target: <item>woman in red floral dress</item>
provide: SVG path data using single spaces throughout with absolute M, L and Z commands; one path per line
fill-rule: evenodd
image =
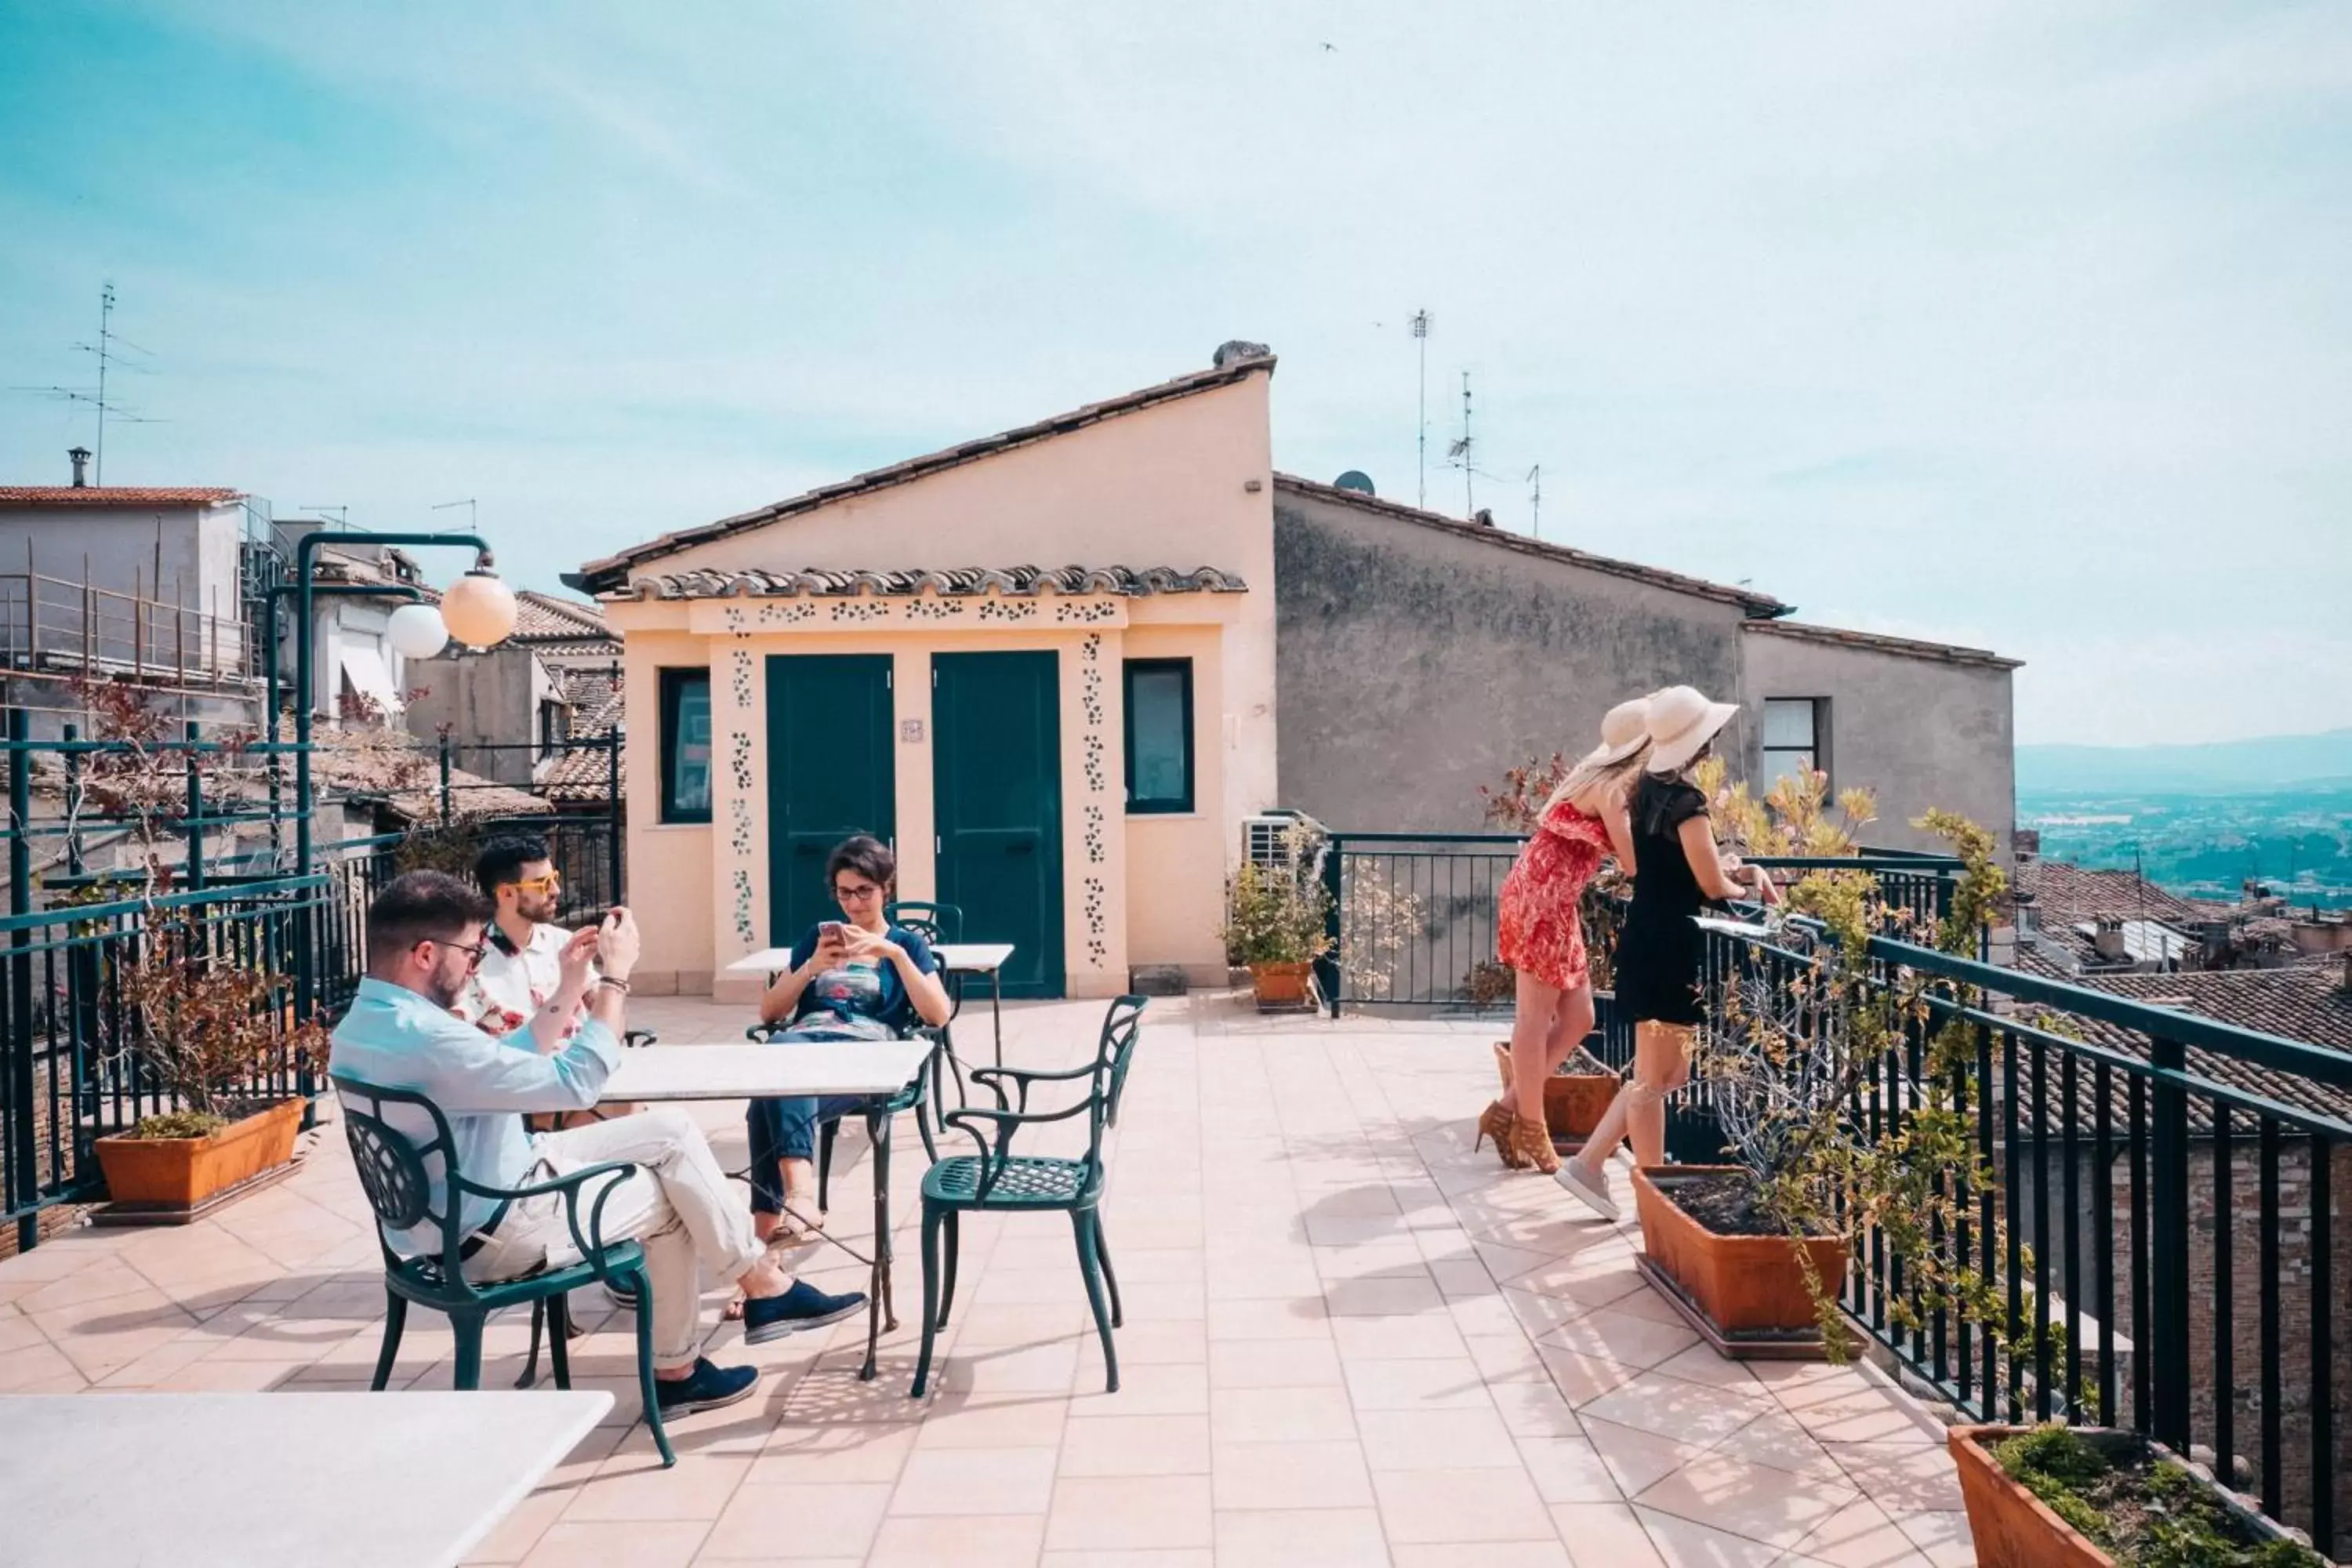
M 1626 798 L 1647 747 L 1646 698 L 1619 704 L 1603 718 L 1602 744 L 1578 763 L 1546 803 L 1534 831 L 1499 891 L 1497 926 L 1498 958 L 1516 972 L 1517 1015 L 1511 1044 L 1511 1102 L 1494 1100 L 1478 1120 L 1478 1142 L 1492 1136 L 1506 1166 L 1552 1173 L 1559 1166 L 1543 1116 L 1543 1084 L 1593 1026 L 1595 1013 L 1579 905 L 1585 887 L 1606 856 L 1614 855 L 1622 867 L 1633 864 Z

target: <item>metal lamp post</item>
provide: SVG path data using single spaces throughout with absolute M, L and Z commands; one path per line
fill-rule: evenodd
M 298 639 L 296 667 L 296 876 L 308 877 L 313 869 L 313 795 L 311 755 L 314 724 L 315 639 L 312 624 L 314 552 L 324 544 L 469 547 L 476 552 L 475 574 L 490 574 L 494 555 L 488 542 L 474 533 L 380 532 L 316 531 L 303 535 L 297 546 L 295 583 L 291 586 L 298 608 Z M 297 905 L 296 1005 L 299 1016 L 309 1016 L 316 992 L 310 902 Z M 510 616 L 505 628 L 492 641 L 501 640 L 512 625 Z

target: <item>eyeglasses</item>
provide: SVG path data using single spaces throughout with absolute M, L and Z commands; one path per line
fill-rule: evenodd
M 851 886 L 835 885 L 835 893 L 837 901 L 845 903 L 864 901 L 879 896 L 883 889 L 871 884 Z
M 467 953 L 467 967 L 469 971 L 478 969 L 489 945 L 486 939 L 474 944 L 467 944 L 438 939 L 426 939 L 436 945 Z
M 519 880 L 512 884 L 520 889 L 552 893 L 560 890 L 562 885 L 561 874 L 551 871 L 540 877 Z

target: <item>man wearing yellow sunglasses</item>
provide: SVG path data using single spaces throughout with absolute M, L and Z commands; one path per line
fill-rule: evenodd
M 461 993 L 456 1011 L 486 1032 L 505 1037 L 528 1028 L 530 1044 L 543 1055 L 558 1050 L 577 1026 L 586 994 L 595 977 L 593 928 L 576 934 L 554 923 L 562 885 L 544 840 L 535 837 L 509 836 L 491 839 L 478 858 L 475 876 L 481 891 L 497 907 L 480 963 Z

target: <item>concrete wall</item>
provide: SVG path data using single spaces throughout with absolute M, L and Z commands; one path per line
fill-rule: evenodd
M 1614 703 L 1676 681 L 1724 695 L 1738 688 L 1739 606 L 1507 549 L 1474 537 L 1285 489 L 1276 496 L 1275 531 L 1281 801 L 1342 830 L 1466 831 L 1483 826 L 1479 786 L 1499 787 L 1506 769 L 1556 751 L 1576 755 L 1597 742 L 1601 718 Z
M 2012 844 L 2015 820 L 2011 670 L 1982 661 L 1963 662 L 1852 645 L 1833 645 L 1751 627 L 1742 638 L 1745 668 L 1738 699 L 1747 706 L 1737 738 L 1747 777 L 1759 777 L 1760 705 L 1768 698 L 1827 699 L 1827 757 L 1832 789 L 1867 787 L 1878 796 L 1878 819 L 1863 835 L 1868 844 L 1931 850 L 1944 846 L 1910 824 L 1931 806 L 1953 810 L 2000 834 L 2005 852 Z
M 1247 594 L 995 600 L 983 619 L 982 599 L 607 601 L 609 622 L 623 637 L 628 728 L 624 762 L 640 800 L 659 798 L 658 670 L 668 666 L 710 669 L 716 745 L 711 826 L 664 826 L 652 808 L 630 814 L 630 894 L 649 935 L 644 967 L 655 984 L 748 999 L 757 981 L 723 973 L 727 963 L 768 942 L 765 659 L 772 653 L 886 653 L 893 657 L 900 897 L 925 900 L 935 886 L 929 660 L 935 652 L 1052 649 L 1059 656 L 1062 689 L 1065 973 L 1071 995 L 1118 994 L 1135 963 L 1181 963 L 1204 982 L 1223 973 L 1217 931 L 1225 869 L 1238 855 L 1241 818 L 1276 804 L 1275 645 L 1267 374 L 1131 414 L 649 563 L 647 574 L 696 569 L 894 569 L 1041 564 L 1214 567 L 1245 580 Z M 1194 668 L 1196 811 L 1182 816 L 1126 817 L 1123 807 L 1123 659 L 1191 656 Z
M 246 655 L 242 635 L 228 624 L 214 634 L 196 617 L 212 616 L 226 624 L 242 622 L 240 558 L 245 516 L 241 506 L 138 509 L 76 507 L 0 510 L 0 579 L 35 575 L 54 580 L 41 585 L 38 633 L 43 648 L 59 647 L 85 624 L 79 590 L 84 583 L 112 596 L 100 600 L 100 657 L 128 662 L 138 646 L 150 666 L 173 664 L 173 638 L 180 638 L 188 668 L 242 668 Z M 23 645 L 24 589 L 12 581 L 0 596 L 12 643 Z M 134 639 L 131 596 L 186 610 L 184 622 L 151 615 L 145 631 Z
M 455 765 L 483 777 L 523 788 L 531 784 L 541 757 L 538 750 L 540 705 L 560 695 L 552 677 L 531 648 L 509 643 L 481 653 L 448 651 L 430 660 L 405 661 L 404 689 L 425 692 L 408 702 L 405 725 L 412 734 L 432 741 L 447 724 Z

